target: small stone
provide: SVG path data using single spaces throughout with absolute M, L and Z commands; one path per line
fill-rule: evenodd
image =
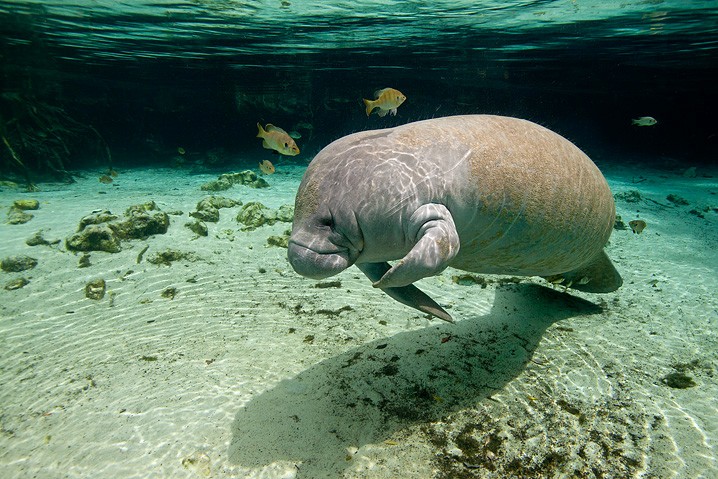
M 31 237 L 26 240 L 26 244 L 29 246 L 48 245 L 46 246 L 54 245 L 60 243 L 60 239 L 50 241 L 46 240 L 43 235 L 43 231 L 38 231 Z
M 220 217 L 218 209 L 210 205 L 206 205 L 201 209 L 196 210 L 188 215 L 201 221 L 210 222 L 214 223 L 218 222 Z
M 5 284 L 4 289 L 9 291 L 23 288 L 25 285 L 29 284 L 29 280 L 23 277 L 12 280 Z
M 276 212 L 276 217 L 278 221 L 292 223 L 294 216 L 294 205 L 281 205 Z
M 200 221 L 197 220 L 186 223 L 185 226 L 196 234 L 200 236 L 208 236 L 208 230 L 207 225 Z
M 169 287 L 162 291 L 161 296 L 161 297 L 172 300 L 176 296 L 177 292 L 177 289 L 173 287 Z
M 276 214 L 261 203 L 259 202 L 251 202 L 244 204 L 237 216 L 237 221 L 245 225 L 242 229 L 244 231 L 250 231 L 266 224 L 270 225 L 276 223 Z
M 15 200 L 12 207 L 20 210 L 39 210 L 39 201 L 34 199 L 24 199 L 22 200 Z
M 85 268 L 91 266 L 90 258 L 90 254 L 86 253 L 85 252 L 80 258 L 78 265 L 79 268 Z
M 32 269 L 38 264 L 38 260 L 34 258 L 27 256 L 21 255 L 13 256 L 2 259 L 0 266 L 3 271 L 10 272 L 19 272 L 27 270 Z
M 274 236 L 269 236 L 267 239 L 267 244 L 270 246 L 275 246 L 284 248 L 288 248 L 288 243 L 289 237 L 287 236 L 280 236 L 272 235 Z
M 8 213 L 8 224 L 14 225 L 28 223 L 34 216 L 31 214 L 27 213 L 24 211 L 14 207 L 11 207 Z
M 203 184 L 200 188 L 204 191 L 223 191 L 228 189 L 232 187 L 232 183 L 226 180 L 216 180 Z
M 86 284 L 85 289 L 85 295 L 88 299 L 99 300 L 103 298 L 105 294 L 106 290 L 106 285 L 105 280 L 100 278 L 91 281 Z
M 74 251 L 103 251 L 111 253 L 116 253 L 121 251 L 120 238 L 116 235 L 114 230 L 107 224 L 89 224 L 81 231 L 72 235 L 65 240 L 66 249 Z
M 183 260 L 196 261 L 196 256 L 191 253 L 187 253 L 178 250 L 168 249 L 167 250 L 153 254 L 146 260 L 151 263 L 159 265 L 160 264 L 171 266 L 173 261 Z

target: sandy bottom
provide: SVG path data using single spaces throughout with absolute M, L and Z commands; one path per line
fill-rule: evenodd
M 199 186 L 217 175 L 192 175 L 183 170 L 124 170 L 111 186 L 98 183 L 99 172 L 87 172 L 72 185 L 41 185 L 42 191 L 31 194 L 3 186 L 0 201 L 3 216 L 15 199 L 38 199 L 41 206 L 26 225 L 0 224 L 0 258 L 23 254 L 39 260 L 34 270 L 0 274 L 0 287 L 24 276 L 30 283 L 17 290 L 0 289 L 0 475 L 4 478 L 326 478 L 504 478 L 509 477 L 718 478 L 718 378 L 716 354 L 718 350 L 718 213 L 703 208 L 718 205 L 718 171 L 702 171 L 688 179 L 679 172 L 617 169 L 607 171 L 622 220 L 644 219 L 648 226 L 640 236 L 628 230 L 615 231 L 608 250 L 626 281 L 618 292 L 606 295 L 568 294 L 539 280 L 486 276 L 487 285 L 453 283 L 454 269 L 421 282 L 420 287 L 453 312 L 457 325 L 431 320 L 379 293 L 355 267 L 321 284 L 297 276 L 286 261 L 286 249 L 266 244 L 268 236 L 281 234 L 291 226 L 285 222 L 244 232 L 236 219 L 239 207 L 220 210 L 220 222 L 208 223 L 209 237 L 198 237 L 184 226 L 198 201 L 208 195 Z M 101 208 L 121 214 L 128 206 L 152 200 L 172 216 L 168 233 L 124 243 L 120 253 L 91 252 L 89 268 L 78 268 L 80 254 L 66 251 L 64 239 L 76 231 L 81 217 Z M 244 201 L 260 201 L 272 209 L 292 202 L 303 168 L 289 167 L 268 178 L 270 189 L 236 186 L 220 195 Z M 146 259 L 170 247 L 196 256 L 167 265 L 150 264 Z M 101 301 L 85 298 L 85 284 L 99 277 L 106 281 L 107 293 Z M 41 230 L 45 239 L 64 241 L 55 245 L 26 246 L 25 241 Z M 669 193 L 687 199 L 687 206 L 666 199 Z

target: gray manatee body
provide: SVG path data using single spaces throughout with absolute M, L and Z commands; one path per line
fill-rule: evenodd
M 450 314 L 411 283 L 439 273 L 449 266 L 470 272 L 548 277 L 582 291 L 599 293 L 615 291 L 623 281 L 603 250 L 614 225 L 615 209 L 612 194 L 601 172 L 581 150 L 560 135 L 527 120 L 489 115 L 469 115 L 430 119 L 388 129 L 353 133 L 330 144 L 317 154 L 304 174 L 296 198 L 294 219 L 287 257 L 297 273 L 316 280 L 335 275 L 355 263 L 376 286 L 403 303 L 451 322 Z

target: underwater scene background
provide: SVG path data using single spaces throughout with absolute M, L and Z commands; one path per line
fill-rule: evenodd
M 0 261 L 0 477 L 432 478 L 718 478 L 718 357 L 718 126 L 718 0 L 360 1 L 3 0 L 0 5 Z M 525 118 L 558 132 L 587 153 L 603 172 L 614 195 L 618 217 L 607 250 L 625 282 L 618 291 L 603 295 L 584 294 L 537 278 L 470 274 L 452 269 L 421 281 L 421 288 L 450 310 L 456 325 L 431 319 L 380 294 L 356 267 L 321 282 L 299 277 L 288 263 L 286 246 L 297 188 L 310 160 L 329 143 L 350 133 L 458 114 L 492 114 Z M 299 154 L 276 154 L 257 137 L 257 123 L 279 125 L 297 143 Z M 388 86 L 407 96 L 394 115 L 367 115 L 363 101 Z M 105 236 L 82 235 L 89 224 Z

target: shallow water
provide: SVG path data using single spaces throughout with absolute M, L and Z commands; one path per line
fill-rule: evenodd
M 14 200 L 37 199 L 40 206 L 26 224 L 0 224 L 0 260 L 23 254 L 38 260 L 34 269 L 0 273 L 0 473 L 3 478 L 168 477 L 260 478 L 446 478 L 565 477 L 708 478 L 718 476 L 717 423 L 718 219 L 715 113 L 717 69 L 716 2 L 649 1 L 612 4 L 591 1 L 459 2 L 385 2 L 85 1 L 3 1 L 0 16 L 3 92 L 0 96 L 1 132 L 27 168 L 19 168 L 4 143 L 0 149 L 0 189 L 0 215 L 10 215 Z M 541 279 L 483 275 L 475 282 L 450 269 L 419 284 L 458 320 L 454 325 L 429 318 L 382 295 L 355 267 L 322 282 L 301 278 L 288 265 L 285 248 L 269 244 L 292 227 L 287 221 L 248 229 L 236 219 L 243 206 L 224 207 L 203 237 L 186 227 L 199 201 L 213 193 L 245 203 L 258 201 L 273 211 L 292 203 L 306 165 L 329 142 L 348 133 L 458 113 L 494 113 L 532 119 L 563 134 L 592 156 L 610 183 L 621 220 L 645 219 L 646 230 L 615 229 L 607 250 L 625 280 L 617 292 L 593 296 L 554 286 Z M 128 207 L 152 201 L 169 216 L 168 232 L 122 242 L 119 252 L 72 253 L 65 244 L 85 216 L 104 209 L 121 216 Z M 215 193 L 200 189 L 221 174 L 251 169 L 266 158 L 276 164 L 267 189 L 240 185 Z M 255 123 L 273 123 L 298 133 L 299 156 L 280 158 L 261 148 Z M 400 89 L 408 97 L 395 116 L 366 118 L 361 100 L 386 85 Z M 87 284 L 103 278 L 106 292 L 100 300 L 86 297 Z M 631 119 L 654 115 L 658 125 L 636 128 Z M 50 243 L 31 246 L 25 241 L 38 234 Z M 163 262 L 161 254 L 174 250 L 183 258 Z M 108 184 L 97 180 L 116 171 Z

